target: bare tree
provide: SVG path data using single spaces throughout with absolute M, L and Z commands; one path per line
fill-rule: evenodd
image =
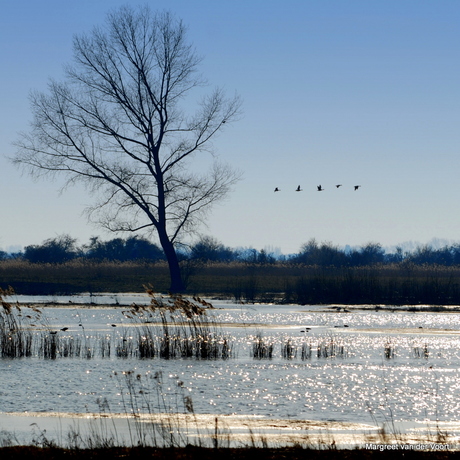
M 105 27 L 94 29 L 91 34 L 74 37 L 74 63 L 66 68 L 66 77 L 63 83 L 51 81 L 47 93 L 34 92 L 31 96 L 31 107 L 34 115 L 31 132 L 21 134 L 14 162 L 23 166 L 36 177 L 45 173 L 65 175 L 66 185 L 82 181 L 99 200 L 89 211 L 89 218 L 112 231 L 134 231 L 149 229 L 155 231 L 168 261 L 171 278 L 170 290 L 176 292 L 184 290 L 176 249 L 182 234 L 192 231 L 212 204 L 224 197 L 238 178 L 238 174 L 225 165 L 214 163 L 210 171 L 203 174 L 193 162 L 198 152 L 212 152 L 211 140 L 228 122 L 237 119 L 240 107 L 239 97 L 227 98 L 219 88 L 201 99 L 193 115 L 186 115 L 193 91 L 205 83 L 196 71 L 201 59 L 186 41 L 186 31 L 182 22 L 169 13 L 154 13 L 147 7 L 135 9 L 125 6 L 108 15 Z

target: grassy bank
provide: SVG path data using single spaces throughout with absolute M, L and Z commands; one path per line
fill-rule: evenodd
M 460 305 L 460 266 L 449 267 L 433 265 L 397 264 L 342 268 L 309 266 L 283 263 L 261 265 L 236 262 L 226 263 L 214 263 L 186 266 L 184 270 L 188 281 L 188 293 L 209 296 L 219 296 L 239 301 L 260 302 L 293 302 L 303 304 L 323 304 L 340 303 L 344 304 L 431 305 Z M 6 260 L 0 262 L 0 287 L 12 286 L 17 294 L 67 294 L 83 292 L 143 292 L 145 285 L 152 285 L 158 292 L 166 292 L 169 284 L 168 268 L 165 262 L 149 263 L 123 262 L 95 262 L 75 260 L 62 264 L 34 264 L 21 260 Z

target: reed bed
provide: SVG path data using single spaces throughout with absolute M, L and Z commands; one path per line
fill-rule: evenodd
M 34 316 L 27 314 L 25 307 L 14 306 L 3 300 L 0 312 L 0 358 L 19 358 L 36 357 L 49 360 L 78 358 L 83 359 L 103 358 L 136 359 L 190 359 L 223 360 L 235 357 L 234 345 L 231 339 L 223 333 L 212 317 L 206 313 L 213 306 L 198 297 L 192 300 L 179 296 L 162 297 L 150 292 L 151 304 L 147 306 L 134 306 L 123 313 L 132 322 L 121 330 L 121 335 L 110 334 L 98 336 L 92 336 L 80 333 L 65 334 L 66 327 L 60 330 L 52 330 L 41 311 L 33 307 L 32 312 Z M 299 339 L 298 337 L 286 337 L 280 342 L 258 332 L 249 339 L 249 355 L 255 359 L 274 359 L 299 360 L 346 358 L 350 355 L 349 345 L 336 336 Z M 405 346 L 411 358 L 418 359 L 430 359 L 431 353 L 427 343 L 416 341 Z M 383 356 L 387 361 L 397 357 L 395 343 L 389 339 L 383 346 Z M 1 296 L 11 295 L 11 291 L 1 290 Z M 275 343 L 280 344 L 279 355 L 275 350 Z
M 17 305 L 13 305 L 7 302 L 4 298 L 13 294 L 13 290 L 9 288 L 5 290 L 0 288 L 0 302 L 1 306 L 0 313 L 0 356 L 6 358 L 30 357 L 33 353 L 33 334 L 29 327 L 32 322 L 40 317 L 41 313 L 38 309 L 33 309 L 33 315 L 23 315 L 21 308 Z
M 319 338 L 316 344 L 313 340 L 307 341 L 303 341 L 300 345 L 295 339 L 287 337 L 280 343 L 280 358 L 290 360 L 295 359 L 299 356 L 302 361 L 309 360 L 315 355 L 317 359 L 332 358 L 346 358 L 350 355 L 347 347 L 335 337 L 323 338 Z M 259 333 L 252 338 L 251 356 L 256 359 L 271 359 L 276 357 L 274 353 L 274 342 L 263 337 L 261 333 Z
M 387 342 L 385 345 L 384 350 L 384 356 L 387 360 L 395 358 L 396 354 L 395 347 L 391 342 Z
M 314 350 L 317 359 L 340 358 L 347 358 L 349 354 L 348 348 L 335 337 L 331 337 L 326 339 L 320 339 L 315 345 L 312 340 L 309 342 L 303 341 L 300 347 L 300 358 L 302 361 L 311 360 L 314 354 Z M 299 347 L 295 345 L 293 339 L 288 339 L 281 345 L 281 356 L 285 359 L 295 359 L 297 356 Z
M 335 338 L 331 337 L 330 339 L 324 340 L 318 343 L 316 350 L 318 358 L 344 358 L 348 357 L 348 351 L 343 344 L 339 343 Z
M 293 343 L 291 339 L 288 339 L 281 347 L 281 354 L 284 359 L 292 359 L 296 358 L 297 354 L 297 348 Z
M 427 343 L 422 346 L 418 345 L 414 345 L 412 351 L 412 356 L 417 359 L 422 359 L 420 358 L 428 359 L 430 354 Z
M 188 276 L 188 294 L 202 296 L 217 296 L 248 302 L 267 302 L 313 304 L 329 304 L 333 303 L 350 304 L 420 305 L 460 305 L 460 266 L 418 265 L 406 262 L 356 267 L 329 267 L 278 262 L 271 264 L 253 264 L 241 262 L 215 263 L 202 263 Z M 22 260 L 0 260 L 0 286 L 5 288 L 9 283 L 19 294 L 67 294 L 81 292 L 142 292 L 144 285 L 154 284 L 159 292 L 166 292 L 169 284 L 168 266 L 164 261 L 154 262 L 118 262 L 108 261 L 98 262 L 81 259 L 76 259 L 62 264 L 35 264 Z
M 83 335 L 65 334 L 67 328 L 53 330 L 47 323 L 46 318 L 38 309 L 31 307 L 36 316 L 24 315 L 28 322 L 24 323 L 22 310 L 18 305 L 13 306 L 2 299 L 6 296 L 12 295 L 13 291 L 0 290 L 0 298 L 2 306 L 0 313 L 0 356 L 12 358 L 37 356 L 44 359 L 73 358 L 91 359 L 95 357 L 109 358 L 113 355 L 118 358 L 134 358 L 147 359 L 156 358 L 167 359 L 184 358 L 207 359 L 229 359 L 233 354 L 233 345 L 230 339 L 222 333 L 212 316 L 206 312 L 214 307 L 199 297 L 188 299 L 178 295 L 158 296 L 150 290 L 151 303 L 147 306 L 134 305 L 123 314 L 131 321 L 131 327 L 123 331 L 121 337 L 114 339 L 108 335 L 91 337 L 86 335 L 83 327 Z M 33 319 L 37 324 L 31 324 Z
M 94 261 L 81 259 L 76 259 L 60 264 L 45 263 L 41 264 L 31 263 L 25 260 L 6 260 L 0 261 L 0 286 L 5 287 L 10 284 L 16 293 L 32 295 L 48 295 L 71 294 L 83 292 L 142 292 L 145 285 L 154 283 L 160 291 L 167 292 L 169 284 L 169 272 L 166 262 L 159 262 L 155 263 L 143 262 Z
M 261 333 L 258 333 L 253 340 L 252 347 L 252 357 L 258 359 L 271 359 L 273 356 L 273 350 L 274 346 L 273 342 L 267 343 L 263 337 Z
M 134 306 L 124 314 L 137 326 L 134 330 L 134 343 L 133 351 L 139 358 L 152 358 L 157 356 L 164 359 L 183 358 L 208 359 L 229 359 L 232 355 L 232 345 L 228 337 L 224 336 L 213 318 L 206 313 L 213 308 L 211 304 L 198 297 L 191 299 L 186 298 L 180 295 L 171 295 L 166 297 L 156 294 L 148 288 L 147 292 L 150 297 L 150 304 L 146 306 Z
M 87 335 L 82 324 L 82 333 L 66 333 L 68 328 L 53 330 L 40 310 L 34 307 L 22 307 L 7 302 L 3 299 L 13 294 L 13 289 L 5 290 L 0 288 L 0 357 L 10 358 L 38 357 L 49 360 L 72 358 L 91 359 L 95 358 L 184 359 L 226 360 L 235 356 L 234 345 L 231 339 L 224 334 L 209 311 L 213 309 L 212 305 L 199 297 L 187 298 L 180 295 L 163 296 L 155 294 L 151 289 L 147 291 L 150 297 L 150 304 L 146 306 L 133 305 L 130 309 L 124 311 L 125 316 L 131 323 L 121 329 L 121 335 L 110 334 L 99 336 Z M 281 342 L 280 355 L 275 357 L 275 340 L 264 338 L 260 330 L 249 341 L 249 354 L 256 359 L 269 359 L 273 358 L 311 360 L 315 355 L 317 359 L 340 358 L 347 358 L 349 354 L 348 346 L 334 336 L 300 341 L 296 338 L 287 337 Z M 431 354 L 426 343 L 418 341 L 408 344 L 411 356 L 416 359 L 429 358 Z M 390 339 L 384 344 L 383 357 L 388 360 L 396 358 L 396 348 Z
M 47 359 L 70 358 L 68 359 L 79 358 L 90 359 L 97 357 L 107 358 L 110 357 L 110 343 L 97 338 L 93 341 L 77 336 L 60 337 L 57 333 L 46 331 L 40 334 L 37 348 L 34 355 Z
M 303 342 L 301 348 L 301 360 L 307 360 L 311 359 L 312 355 L 312 344 L 310 343 Z

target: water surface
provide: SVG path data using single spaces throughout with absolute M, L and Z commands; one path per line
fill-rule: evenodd
M 140 295 L 120 296 L 107 295 L 90 298 L 95 304 L 90 309 L 80 306 L 87 298 L 52 298 L 61 305 L 45 308 L 46 323 L 35 327 L 59 332 L 61 338 L 80 337 L 93 349 L 90 357 L 44 359 L 38 356 L 28 358 L 0 360 L 0 414 L 73 414 L 78 415 L 106 412 L 123 414 L 134 410 L 140 413 L 170 411 L 187 412 L 184 396 L 192 402 L 195 414 L 211 415 L 369 424 L 398 423 L 403 424 L 460 423 L 460 315 L 456 313 L 419 313 L 380 311 L 361 311 L 349 305 L 349 312 L 337 311 L 326 306 L 239 305 L 227 302 L 214 302 L 216 309 L 210 313 L 221 326 L 221 332 L 233 345 L 232 357 L 225 360 L 171 359 L 140 359 L 135 356 L 123 358 L 99 356 L 97 343 L 103 339 L 114 344 L 134 337 L 135 324 L 122 313 L 131 302 L 148 303 L 148 297 Z M 251 353 L 255 337 L 261 337 L 268 344 L 273 344 L 272 359 L 255 359 Z M 331 343 L 337 348 L 335 356 L 318 355 L 318 346 L 323 347 Z M 302 360 L 302 345 L 311 350 L 311 357 Z M 291 348 L 289 356 L 282 356 L 288 341 Z M 29 298 L 24 300 L 36 302 L 51 299 Z M 134 391 L 136 400 L 130 399 Z

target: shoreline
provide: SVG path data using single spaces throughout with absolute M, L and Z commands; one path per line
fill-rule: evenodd
M 167 413 L 139 414 L 131 417 L 121 413 L 84 413 L 80 414 L 60 413 L 30 413 L 0 413 L 0 433 L 4 439 L 8 432 L 19 445 L 32 445 L 39 438 L 45 439 L 49 445 L 64 448 L 70 439 L 68 435 L 77 433 L 82 443 L 98 435 L 107 438 L 98 440 L 108 446 L 133 448 L 138 443 L 132 433 L 143 433 L 148 436 L 152 427 L 162 426 L 174 431 L 175 440 L 183 445 L 173 445 L 184 449 L 189 445 L 200 447 L 212 447 L 217 445 L 234 449 L 246 449 L 252 447 L 264 447 L 268 449 L 280 449 L 298 446 L 303 450 L 316 448 L 345 450 L 362 449 L 367 445 L 391 445 L 395 446 L 438 445 L 449 446 L 449 450 L 460 451 L 460 422 L 395 422 L 387 426 L 381 426 L 371 423 L 365 423 L 287 419 L 276 419 L 245 415 L 230 415 Z M 149 446 L 149 436 L 142 441 L 149 447 L 172 447 L 166 444 Z
M 150 298 L 147 294 L 142 292 L 120 293 L 111 293 L 102 292 L 98 293 L 82 293 L 73 295 L 55 296 L 29 295 L 20 295 L 16 294 L 3 300 L 14 306 L 44 308 L 82 308 L 86 309 L 95 308 L 103 309 L 110 308 L 130 308 L 135 305 L 146 306 L 150 305 Z M 267 306 L 304 308 L 307 312 L 316 311 L 348 314 L 353 311 L 376 312 L 380 311 L 384 312 L 445 313 L 460 313 L 460 305 L 428 304 L 404 304 L 400 305 L 390 304 L 354 303 L 347 304 L 339 303 L 290 303 L 237 301 L 233 297 L 209 296 L 200 296 L 214 306 L 210 309 L 220 309 L 212 304 L 215 303 L 235 304 L 239 307 L 248 307 L 260 305 Z M 73 298 L 103 298 L 100 303 L 93 300 L 80 302 L 71 300 Z M 131 302 L 119 302 L 118 298 L 131 297 Z M 54 298 L 62 297 L 63 300 L 44 300 L 49 297 Z M 157 294 L 167 299 L 168 294 Z M 193 295 L 184 295 L 185 298 L 193 298 Z

